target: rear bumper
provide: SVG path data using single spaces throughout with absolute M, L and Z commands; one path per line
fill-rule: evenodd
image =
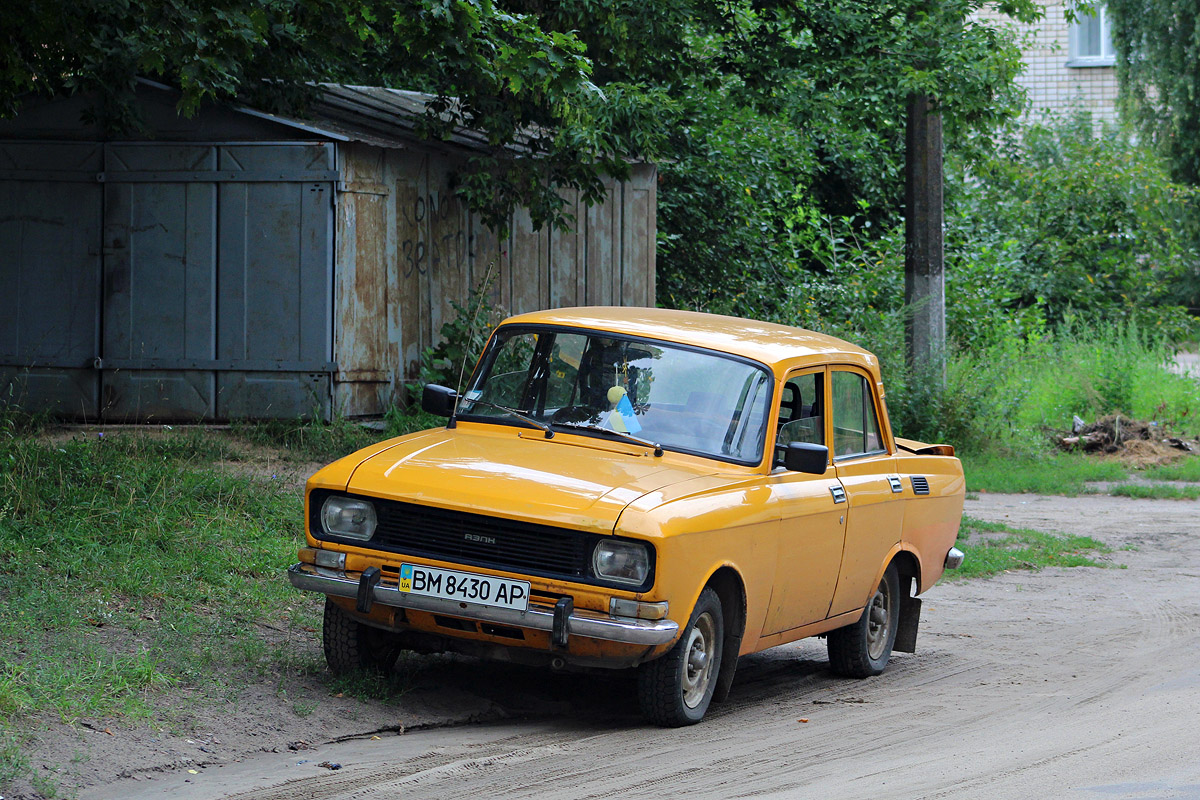
M 394 585 L 377 584 L 372 591 L 374 602 L 387 606 L 417 610 L 472 620 L 535 630 L 554 631 L 554 612 L 552 608 L 543 609 L 532 606 L 523 611 L 403 593 Z M 645 646 L 656 646 L 672 642 L 678 634 L 678 624 L 670 620 L 646 620 L 615 616 L 577 608 L 567 619 L 567 632 L 573 636 Z M 347 598 L 358 598 L 359 580 L 341 571 L 298 562 L 288 569 L 289 581 L 298 589 Z
M 944 566 L 947 569 L 957 569 L 962 565 L 965 555 L 962 551 L 953 546 L 948 552 L 945 559 Z

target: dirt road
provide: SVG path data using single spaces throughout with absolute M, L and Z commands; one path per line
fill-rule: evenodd
M 743 659 L 730 701 L 714 708 L 703 725 L 679 730 L 652 729 L 639 722 L 628 683 L 468 663 L 433 677 L 423 691 L 480 691 L 511 711 L 510 721 L 371 735 L 306 751 L 263 755 L 190 774 L 181 771 L 146 782 L 125 781 L 85 791 L 82 798 L 386 798 L 656 798 L 812 797 L 831 798 L 1200 798 L 1200 503 L 1091 496 L 1076 498 L 985 495 L 966 504 L 969 515 L 1016 525 L 1094 535 L 1113 546 L 1112 567 L 1012 573 L 988 580 L 940 585 L 927 594 L 917 655 L 896 655 L 885 675 L 861 682 L 834 678 L 828 673 L 823 641 L 808 641 Z

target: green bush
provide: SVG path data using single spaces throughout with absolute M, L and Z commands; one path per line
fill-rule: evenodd
M 492 274 L 489 269 L 488 277 L 481 285 L 471 290 L 466 305 L 450 300 L 456 315 L 442 324 L 440 332 L 441 337 L 436 345 L 425 348 L 421 356 L 419 379 L 421 385 L 430 383 L 447 386 L 461 391 L 461 384 L 469 377 L 485 346 L 492 330 L 505 316 L 503 311 L 491 301 Z
M 948 206 L 946 243 L 948 284 L 956 284 L 949 315 L 976 321 L 972 326 L 951 323 L 963 341 L 995 340 L 994 325 L 977 323 L 996 318 L 973 302 L 974 292 L 986 291 L 1017 317 L 1040 313 L 1048 325 L 1055 328 L 1081 318 L 1091 321 L 1132 321 L 1145 328 L 1161 328 L 1173 339 L 1185 335 L 1190 324 L 1180 305 L 1186 301 L 1181 286 L 1200 269 L 1192 228 L 1198 197 L 1197 189 L 1172 182 L 1161 158 L 1121 129 L 1105 127 L 1098 136 L 1086 114 L 1031 126 L 1020 139 L 1010 139 L 993 158 L 973 164 L 969 172 L 952 167 L 947 189 Z

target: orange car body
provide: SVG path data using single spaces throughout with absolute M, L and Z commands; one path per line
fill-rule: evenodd
M 638 389 L 629 377 L 630 364 L 639 364 L 642 394 L 668 392 L 666 371 L 676 344 L 687 354 L 727 356 L 761 388 L 761 407 L 734 412 L 735 420 L 702 420 L 681 401 L 631 404 L 624 419 L 641 432 L 636 437 L 556 424 L 549 409 L 525 409 L 535 420 L 462 413 L 473 395 L 465 394 L 450 425 L 381 442 L 320 469 L 306 488 L 307 545 L 290 574 L 296 587 L 323 592 L 358 624 L 412 637 L 418 648 L 463 650 L 485 656 L 564 666 L 633 667 L 660 658 L 677 646 L 706 587 L 714 589 L 723 607 L 725 694 L 737 656 L 844 627 L 861 618 L 890 566 L 900 578 L 898 649 L 913 649 L 920 604 L 916 599 L 962 556 L 954 550 L 964 499 L 963 471 L 951 448 L 896 439 L 890 428 L 878 363 L 870 352 L 829 336 L 766 323 L 696 313 L 640 308 L 586 308 L 546 311 L 509 318 L 492 336 L 523 330 L 532 348 L 556 334 L 562 343 L 578 332 L 591 349 L 625 347 L 625 364 L 607 365 L 618 399 Z M 379 529 L 361 542 L 325 532 L 322 499 L 345 495 L 376 508 Z M 784 431 L 800 427 L 809 442 L 829 450 L 824 465 L 808 472 L 789 470 L 781 461 Z M 754 425 L 743 448 L 728 458 L 730 432 L 723 435 L 725 458 L 693 445 L 707 425 L 715 432 Z M 606 580 L 600 559 L 641 558 L 644 549 L 649 560 L 645 579 Z M 583 356 L 558 347 L 545 357 L 552 373 L 582 383 Z M 452 577 L 461 596 L 421 596 L 403 582 L 414 570 L 421 581 Z M 483 579 L 489 593 L 528 585 L 525 603 L 502 607 L 482 599 Z M 649 444 L 656 425 L 690 446 Z M 706 385 L 688 398 L 739 392 L 739 386 Z M 617 538 L 628 548 L 593 556 L 586 550 Z M 572 552 L 555 563 L 548 551 Z M 461 581 L 476 580 L 474 597 Z M 522 381 L 535 372 L 512 371 Z

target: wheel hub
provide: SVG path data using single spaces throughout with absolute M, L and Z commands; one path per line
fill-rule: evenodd
M 682 679 L 683 701 L 688 708 L 696 708 L 706 695 L 712 675 L 712 657 L 715 646 L 715 624 L 711 616 L 706 613 L 699 617 L 689 634 Z
M 879 659 L 886 647 L 888 638 L 890 634 L 890 613 L 892 600 L 887 591 L 886 580 L 880 586 L 872 599 L 868 614 L 866 635 L 868 656 L 872 659 Z

